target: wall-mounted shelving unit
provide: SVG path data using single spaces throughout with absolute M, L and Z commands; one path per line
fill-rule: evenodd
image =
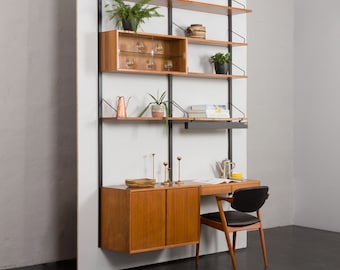
M 168 125 L 163 125 L 168 128 L 168 158 L 169 168 L 172 168 L 172 130 L 173 124 L 182 123 L 185 129 L 228 129 L 228 158 L 232 160 L 232 129 L 247 128 L 247 117 L 241 117 L 233 118 L 232 113 L 232 79 L 247 79 L 246 74 L 218 74 L 188 71 L 188 46 L 192 44 L 202 46 L 215 46 L 226 47 L 231 53 L 233 47 L 242 47 L 247 46 L 247 42 L 233 42 L 232 37 L 232 15 L 251 13 L 251 9 L 232 7 L 232 1 L 228 0 L 228 5 L 218 5 L 196 1 L 176 0 L 152 0 L 150 4 L 168 7 L 168 31 L 167 35 L 116 30 L 99 33 L 100 42 L 99 87 L 99 96 L 98 103 L 101 104 L 102 96 L 102 90 L 101 73 L 105 72 L 132 73 L 150 75 L 166 75 L 168 80 L 168 101 L 172 103 L 173 89 L 173 76 L 180 76 L 192 78 L 226 80 L 229 106 L 230 118 L 212 118 L 172 117 L 172 106 L 170 106 L 170 116 L 168 120 Z M 167 244 L 165 239 L 172 236 L 165 236 L 166 231 L 170 231 L 168 217 L 163 215 L 157 222 L 162 234 L 158 245 L 153 243 L 135 247 L 132 246 L 140 242 L 144 235 L 136 233 L 139 229 L 135 226 L 127 230 L 126 224 L 133 223 L 132 219 L 133 215 L 127 211 L 119 212 L 119 208 L 134 210 L 130 208 L 129 203 L 136 204 L 129 199 L 137 195 L 143 196 L 137 200 L 137 205 L 132 207 L 137 207 L 145 198 L 142 191 L 136 191 L 135 195 L 129 191 L 106 190 L 102 185 L 102 123 L 109 124 L 123 123 L 130 124 L 142 124 L 146 122 L 158 123 L 165 121 L 164 117 L 157 118 L 149 117 L 129 117 L 123 118 L 103 117 L 100 110 L 99 115 L 99 187 L 106 195 L 102 199 L 103 205 L 100 210 L 105 216 L 99 235 L 103 245 L 99 245 L 113 250 L 132 253 L 196 243 L 199 239 L 199 235 L 195 233 L 194 237 Z M 172 35 L 172 8 L 189 10 L 199 12 L 223 15 L 228 16 L 228 41 L 222 40 L 198 39 Z M 183 187 L 176 190 L 159 190 L 162 209 L 161 213 L 166 212 L 167 202 L 173 200 L 169 194 L 183 193 L 183 198 L 187 197 L 188 189 Z M 172 235 L 180 234 L 179 219 L 173 219 L 171 225 Z M 118 199 L 123 195 L 127 202 L 123 205 L 108 194 L 115 191 Z M 113 230 L 107 228 L 120 218 L 125 219 Z M 106 208 L 115 205 L 114 220 Z M 193 187 L 191 196 L 198 198 L 197 188 Z M 185 212 L 189 204 L 183 204 L 178 208 Z M 124 233 L 124 239 L 115 239 L 115 235 Z M 132 245 L 121 248 L 122 243 L 127 243 Z M 150 204 L 149 210 L 154 211 Z M 147 212 L 147 215 L 152 216 L 151 212 Z M 199 223 L 195 222 L 198 230 Z M 232 70 L 231 63 L 228 70 Z

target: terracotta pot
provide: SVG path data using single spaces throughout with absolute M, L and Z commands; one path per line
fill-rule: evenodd
M 152 116 L 153 117 L 164 117 L 164 107 L 163 105 L 159 105 L 155 104 L 151 106 Z

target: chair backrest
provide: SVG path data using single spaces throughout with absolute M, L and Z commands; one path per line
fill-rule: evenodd
M 231 207 L 238 211 L 245 212 L 252 212 L 256 211 L 262 207 L 266 200 L 268 196 L 268 190 L 269 190 L 268 186 L 258 186 L 256 187 L 242 188 L 235 191 L 233 195 L 233 202 L 231 203 Z

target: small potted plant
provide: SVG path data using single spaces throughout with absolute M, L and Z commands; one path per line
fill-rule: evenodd
M 153 101 L 150 102 L 143 110 L 139 115 L 139 117 L 142 117 L 144 114 L 149 108 L 151 105 L 152 117 L 164 117 L 164 111 L 166 115 L 166 122 L 169 116 L 169 112 L 168 108 L 167 101 L 165 101 L 166 95 L 166 91 L 165 91 L 159 96 L 157 92 L 157 97 L 149 93 L 148 94 L 151 98 Z
M 140 0 L 136 2 L 133 6 L 127 4 L 122 0 L 107 0 L 111 2 L 111 3 L 105 5 L 106 11 L 110 16 L 110 20 L 116 19 L 116 27 L 119 28 L 122 26 L 124 30 L 130 30 L 136 32 L 140 24 L 145 23 L 145 20 L 154 17 L 159 17 L 164 16 L 157 12 L 158 6 L 151 7 L 147 4 L 151 1 L 149 0 Z
M 231 56 L 230 52 L 224 53 L 219 52 L 214 55 L 210 57 L 210 62 L 214 63 L 216 74 L 227 74 L 229 70 L 228 65 L 231 61 Z

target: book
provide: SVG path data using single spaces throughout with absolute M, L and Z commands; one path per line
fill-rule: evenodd
M 226 105 L 193 105 L 189 108 L 191 109 L 188 112 L 188 116 L 191 117 L 198 117 L 217 118 L 229 118 L 230 116 L 229 110 L 228 110 Z
M 242 179 L 233 179 L 217 178 L 211 178 L 209 179 L 205 179 L 193 180 L 196 182 L 206 184 L 215 184 L 228 183 L 237 182 L 241 182 L 244 180 Z
M 212 111 L 208 110 L 209 111 L 188 111 L 188 117 L 199 117 L 216 118 L 229 118 L 230 116 L 229 111 L 227 110 Z
M 201 111 L 214 110 L 218 109 L 223 110 L 227 110 L 227 106 L 225 105 L 208 104 L 205 104 L 201 105 L 191 105 L 190 109 L 193 111 Z

